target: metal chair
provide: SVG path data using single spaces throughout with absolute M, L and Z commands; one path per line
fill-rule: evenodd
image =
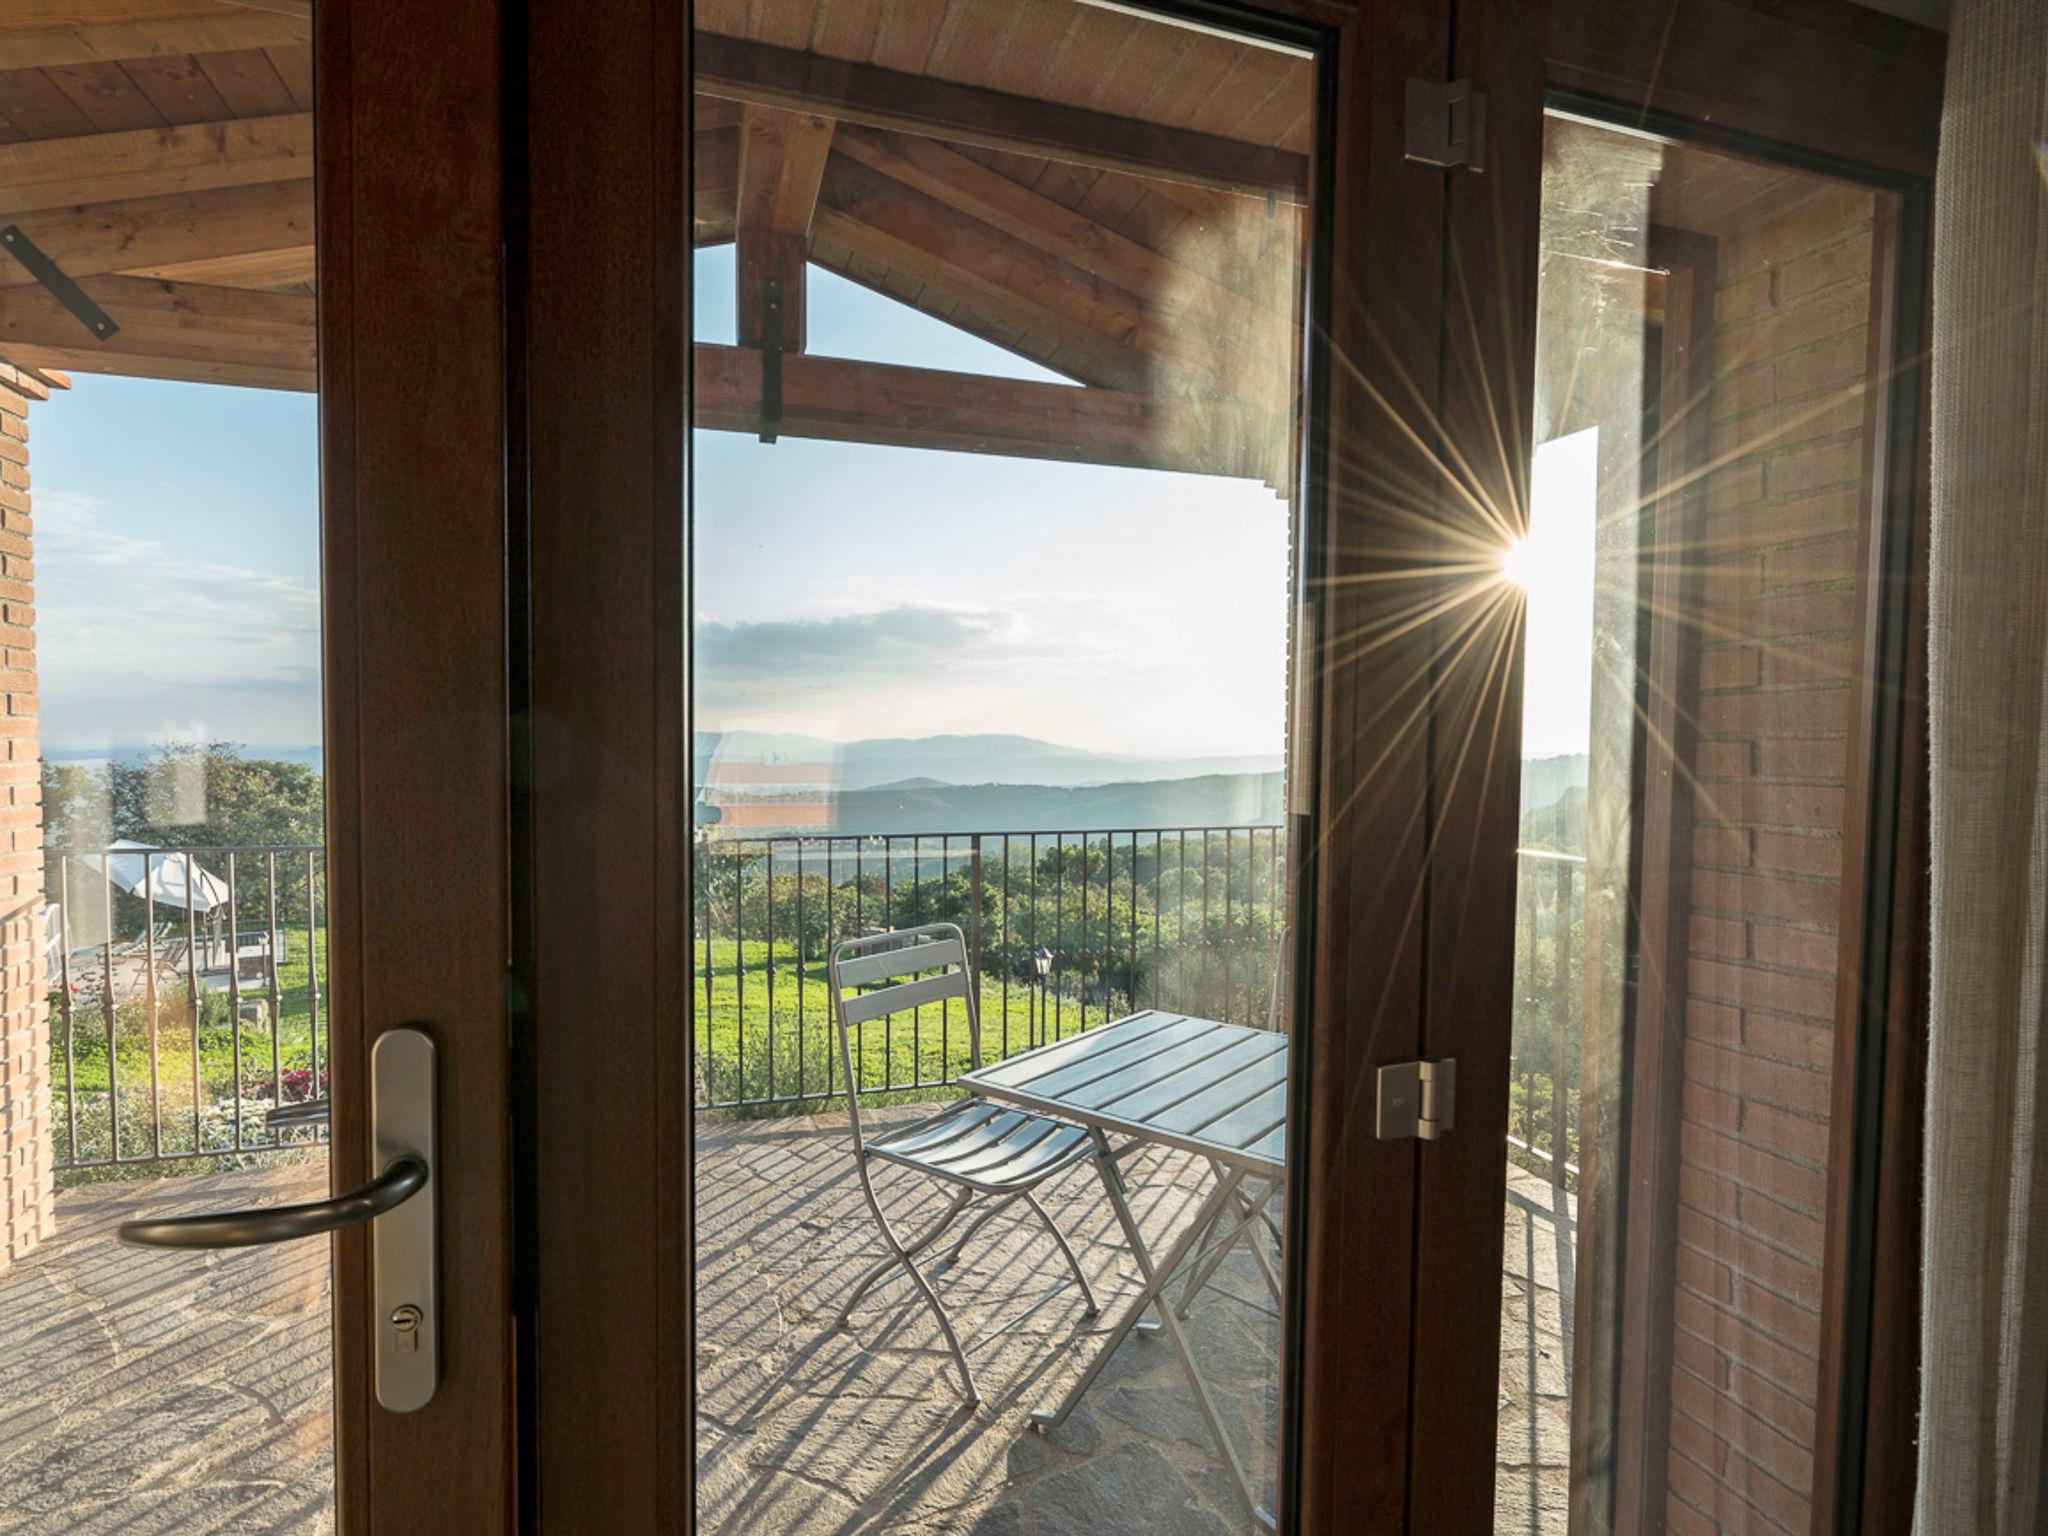
M 962 1376 L 967 1407 L 980 1401 L 971 1368 L 949 1315 L 916 1257 L 934 1244 L 977 1197 L 993 1200 L 943 1262 L 955 1261 L 966 1239 L 1011 1202 L 1024 1201 L 1052 1235 L 1080 1289 L 1089 1317 L 1100 1310 L 1074 1252 L 1034 1194 L 1039 1185 L 1092 1155 L 1093 1147 L 1084 1128 L 972 1098 L 914 1124 L 893 1128 L 874 1140 L 864 1134 L 851 1038 L 861 1025 L 915 1008 L 960 999 L 965 1005 L 972 1066 L 982 1066 L 977 995 L 961 930 L 954 924 L 942 923 L 842 941 L 829 955 L 828 974 L 858 1173 L 865 1198 L 891 1252 L 861 1276 L 839 1313 L 835 1326 L 846 1327 L 853 1309 L 875 1283 L 900 1266 L 935 1314 Z M 898 1236 L 876 1195 L 870 1165 L 875 1159 L 901 1166 L 956 1187 L 947 1208 L 929 1228 L 908 1242 Z

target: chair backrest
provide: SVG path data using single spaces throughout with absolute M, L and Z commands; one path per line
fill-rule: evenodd
M 852 1046 L 862 1024 L 937 1003 L 942 1007 L 957 998 L 965 1004 L 971 1062 L 976 1069 L 982 1064 L 976 989 L 962 929 L 951 923 L 938 923 L 844 940 L 834 947 L 828 959 L 828 982 L 839 1039 L 840 1057 L 856 1146 L 861 1144 L 859 1081 Z

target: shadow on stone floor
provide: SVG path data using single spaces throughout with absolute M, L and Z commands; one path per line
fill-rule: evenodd
M 883 1248 L 855 1181 L 843 1116 L 704 1126 L 699 1149 L 697 1473 L 702 1530 L 718 1533 L 974 1532 L 992 1536 L 1214 1536 L 1252 1528 L 1165 1337 L 1127 1339 L 1067 1424 L 1042 1436 L 1027 1425 L 1030 1410 L 1054 1401 L 1085 1365 L 1138 1275 L 1088 1168 L 1073 1169 L 1046 1191 L 1046 1206 L 1073 1242 L 1105 1313 L 1088 1319 L 1055 1247 L 1030 1218 L 999 1217 L 937 1282 L 968 1345 L 985 1402 L 969 1413 L 932 1316 L 901 1281 L 867 1297 L 844 1332 L 830 1326 L 842 1295 Z M 181 1256 L 119 1247 L 111 1232 L 127 1216 L 316 1198 L 326 1181 L 322 1165 L 306 1163 L 198 1178 L 87 1186 L 60 1195 L 58 1235 L 0 1276 L 0 1536 L 129 1532 L 318 1533 L 333 1529 L 329 1299 L 324 1244 Z M 1572 1202 L 1542 1181 L 1511 1169 L 1505 1249 L 1497 1530 L 1527 1536 L 1563 1532 L 1566 1490 Z M 1192 1309 L 1188 1330 L 1231 1437 L 1263 1500 L 1271 1501 L 1279 1327 L 1257 1267 L 1240 1251 Z M 1132 1205 L 1155 1252 L 1191 1213 L 1209 1175 L 1195 1159 L 1150 1151 L 1128 1161 Z M 927 1182 L 904 1173 L 882 1190 L 890 1216 L 912 1222 L 939 1205 Z

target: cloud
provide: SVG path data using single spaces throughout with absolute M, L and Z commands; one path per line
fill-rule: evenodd
M 266 722 L 290 737 L 318 731 L 321 599 L 314 584 L 220 559 L 196 561 L 159 540 L 125 533 L 106 526 L 99 497 L 43 486 L 33 493 L 37 524 L 37 623 L 47 736 L 136 735 L 192 719 L 212 719 L 241 734 Z
M 741 622 L 699 618 L 694 634 L 698 681 L 752 690 L 761 687 L 823 689 L 855 679 L 865 682 L 909 678 L 925 672 L 957 669 L 1019 650 L 1021 624 L 1015 615 L 1000 611 L 901 605 L 877 611 L 824 618 Z

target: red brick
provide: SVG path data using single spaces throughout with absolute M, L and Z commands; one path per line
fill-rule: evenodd
M 1692 1294 L 1681 1292 L 1674 1301 L 1674 1315 L 1679 1328 L 1700 1336 L 1735 1363 L 1746 1365 L 1803 1401 L 1812 1402 L 1815 1392 L 1816 1366 L 1811 1356 L 1765 1335 L 1727 1311 L 1716 1308 Z
M 1742 1037 L 1742 1016 L 1738 1009 L 1689 997 L 1686 1003 L 1686 1033 L 1688 1038 L 1726 1046 L 1740 1045 Z
M 1758 651 L 1752 647 L 1710 649 L 1702 653 L 1700 661 L 1700 686 L 1705 689 L 1747 688 L 1757 685 L 1761 678 L 1761 665 Z
M 1693 873 L 1693 902 L 1696 909 L 1760 919 L 1781 919 L 1818 925 L 1833 923 L 1839 916 L 1840 890 L 1835 882 L 1700 868 Z
M 1827 1115 L 1831 1101 L 1830 1079 L 1821 1072 L 1696 1040 L 1688 1040 L 1685 1050 L 1685 1077 L 1739 1096 L 1815 1116 Z
M 1861 519 L 1861 501 L 1852 489 L 1825 491 L 1787 502 L 1778 502 L 1723 513 L 1707 520 L 1704 544 L 1709 551 L 1722 552 L 1737 549 L 1759 549 L 1856 528 Z
M 1739 1207 L 1739 1192 L 1731 1181 L 1706 1169 L 1682 1165 L 1680 1171 L 1680 1203 L 1687 1207 L 1732 1221 L 1737 1218 Z
M 1738 1190 L 1738 1223 L 1775 1244 L 1807 1257 L 1818 1265 L 1824 1246 L 1824 1224 L 1818 1217 L 1795 1209 L 1756 1190 Z
M 1758 923 L 1753 930 L 1754 957 L 1760 962 L 1771 965 L 1805 970 L 1834 977 L 1840 942 L 1836 934 L 1824 931 L 1790 928 Z
M 1716 695 L 1701 702 L 1700 730 L 1713 734 L 1782 735 L 1810 735 L 1845 732 L 1852 715 L 1853 696 L 1846 687 L 1811 689 L 1785 689 Z
M 1703 779 L 1745 778 L 1754 772 L 1754 745 L 1745 741 L 1707 741 L 1699 744 L 1696 754 L 1696 775 Z
M 1743 1111 L 1741 1133 L 1744 1140 L 1791 1155 L 1818 1165 L 1825 1165 L 1829 1150 L 1829 1129 L 1825 1122 L 1792 1114 L 1764 1103 L 1752 1102 Z
M 1783 827 L 1797 830 L 1839 832 L 1842 823 L 1845 803 L 1842 789 L 1828 786 L 1738 783 L 1701 785 L 1697 792 L 1698 811 L 1702 821 Z
M 1747 1053 L 1753 1056 L 1781 1060 L 1825 1070 L 1831 1067 L 1834 1053 L 1832 1027 L 1753 1011 L 1745 1018 L 1743 1040 Z
M 1686 1118 L 1723 1131 L 1734 1132 L 1739 1128 L 1742 1112 L 1742 1100 L 1698 1083 L 1685 1083 L 1683 1087 L 1683 1112 Z
M 1760 639 L 1791 635 L 1841 633 L 1852 629 L 1859 615 L 1857 602 L 1851 593 L 1821 590 L 1784 595 L 1760 597 L 1742 602 L 1707 606 L 1702 613 L 1707 632 L 1722 639 Z
M 1802 1257 L 1775 1249 L 1756 1235 L 1692 1209 L 1680 1209 L 1677 1219 L 1678 1239 L 1729 1266 L 1748 1285 L 1766 1287 L 1811 1310 L 1819 1309 L 1822 1279 L 1818 1267 Z
M 1759 774 L 1766 779 L 1824 779 L 1839 784 L 1846 778 L 1849 745 L 1846 738 L 1805 740 L 1771 739 L 1760 744 Z M 1826 824 L 1826 830 L 1839 830 L 1841 818 L 1838 800 L 1836 814 Z
M 1842 843 L 1839 837 L 1802 835 L 1773 832 L 1754 833 L 1753 857 L 1756 868 L 1833 878 L 1839 876 L 1841 868 Z
M 1696 831 L 1694 835 L 1694 860 L 1696 865 L 1742 868 L 1750 865 L 1753 834 L 1746 830 L 1733 828 L 1709 828 Z
M 1707 603 L 1726 603 L 1756 596 L 1762 592 L 1764 584 L 1764 568 L 1762 560 L 1749 558 L 1715 563 L 1705 567 L 1700 573 L 1700 600 Z
M 1688 1121 L 1680 1129 L 1681 1155 L 1685 1160 L 1732 1179 L 1743 1191 L 1759 1190 L 1792 1206 L 1818 1211 L 1825 1202 L 1825 1178 L 1820 1171 L 1734 1137 Z
M 1696 915 L 1691 919 L 1689 948 L 1692 954 L 1742 959 L 1747 955 L 1747 927 L 1741 920 Z

